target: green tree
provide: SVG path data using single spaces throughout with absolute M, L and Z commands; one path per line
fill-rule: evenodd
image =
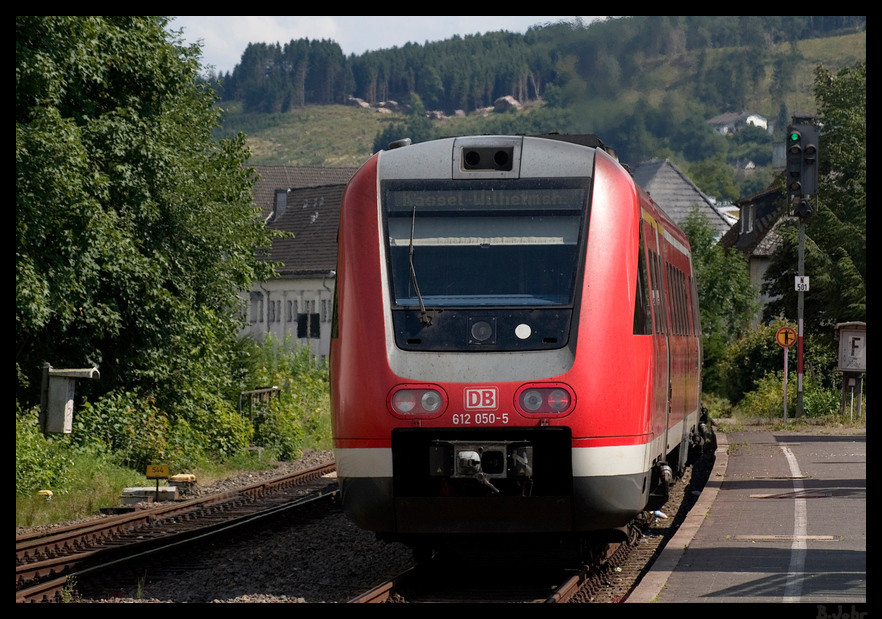
M 810 277 L 811 287 L 804 297 L 804 321 L 806 332 L 828 332 L 832 339 L 832 326 L 839 322 L 866 320 L 866 63 L 860 63 L 834 73 L 822 67 L 817 68 L 814 91 L 819 111 L 818 123 L 821 128 L 819 150 L 819 171 L 816 215 L 805 220 L 805 275 Z M 797 274 L 799 233 L 796 222 L 781 227 L 782 244 L 774 256 L 766 275 L 764 291 L 777 298 L 766 307 L 766 317 L 782 315 L 796 320 L 797 300 L 792 278 Z
M 707 159 L 701 160 L 688 166 L 688 174 L 690 179 L 706 193 L 722 200 L 736 200 L 740 195 L 738 186 L 734 183 L 734 176 L 732 167 L 726 163 L 724 155 L 718 154 Z
M 413 143 L 424 142 L 435 138 L 432 126 L 427 116 L 426 109 L 420 97 L 415 93 L 411 93 L 410 102 L 411 110 L 403 124 L 396 123 L 387 127 L 375 137 L 373 147 L 374 152 L 386 149 L 391 142 L 409 137 Z
M 16 16 L 16 336 L 17 399 L 24 407 L 38 401 L 39 373 L 44 360 L 58 367 L 100 366 L 101 381 L 84 381 L 80 390 L 96 399 L 111 391 L 137 392 L 155 399 L 156 407 L 173 415 L 197 417 L 216 405 L 206 404 L 229 385 L 229 366 L 240 327 L 238 292 L 271 272 L 271 266 L 257 261 L 256 248 L 269 245 L 270 239 L 253 204 L 253 171 L 243 167 L 249 155 L 243 136 L 214 142 L 210 135 L 221 119 L 214 94 L 197 80 L 199 47 L 182 45 L 180 34 L 166 33 L 167 18 L 127 16 Z
M 704 355 L 703 383 L 707 391 L 722 394 L 725 383 L 721 363 L 726 357 L 726 347 L 747 331 L 751 320 L 758 311 L 758 292 L 750 280 L 746 260 L 737 251 L 727 252 L 716 242 L 714 231 L 707 219 L 695 208 L 682 226 L 690 241 L 698 293 Z
M 427 66 L 421 68 L 418 72 L 417 82 L 421 96 L 431 109 L 437 109 L 443 105 L 444 87 L 440 76 L 437 70 L 431 66 Z

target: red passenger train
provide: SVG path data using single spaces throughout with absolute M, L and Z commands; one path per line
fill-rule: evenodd
M 335 316 L 330 359 L 335 458 L 345 513 L 360 527 L 419 548 L 463 536 L 534 534 L 579 540 L 624 526 L 639 512 L 662 506 L 672 478 L 685 469 L 692 448 L 702 442 L 700 387 L 701 350 L 697 300 L 688 240 L 595 136 L 472 136 L 408 144 L 373 155 L 352 178 L 343 197 L 340 218 Z

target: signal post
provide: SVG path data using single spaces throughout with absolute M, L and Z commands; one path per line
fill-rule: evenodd
M 786 182 L 789 202 L 794 202 L 794 213 L 799 219 L 798 266 L 798 273 L 795 280 L 795 288 L 797 292 L 797 399 L 796 416 L 801 417 L 804 411 L 803 394 L 803 380 L 804 294 L 809 288 L 809 279 L 804 272 L 805 221 L 814 214 L 815 209 L 810 198 L 817 195 L 819 140 L 819 133 L 811 118 L 801 118 L 793 117 L 793 123 L 788 127 L 786 151 Z

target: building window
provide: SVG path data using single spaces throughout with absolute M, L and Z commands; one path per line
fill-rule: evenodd
M 263 322 L 263 294 L 258 292 L 250 292 L 250 300 L 249 321 L 252 323 Z
M 300 339 L 320 339 L 320 329 L 319 314 L 313 313 L 302 313 L 297 315 L 298 324 L 297 327 L 297 337 Z

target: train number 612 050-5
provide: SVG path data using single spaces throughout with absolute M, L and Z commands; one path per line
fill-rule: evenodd
M 500 413 L 500 414 L 489 412 L 491 413 L 469 413 L 453 414 L 452 419 L 454 425 L 491 425 L 499 423 L 506 424 L 509 422 L 509 413 Z

